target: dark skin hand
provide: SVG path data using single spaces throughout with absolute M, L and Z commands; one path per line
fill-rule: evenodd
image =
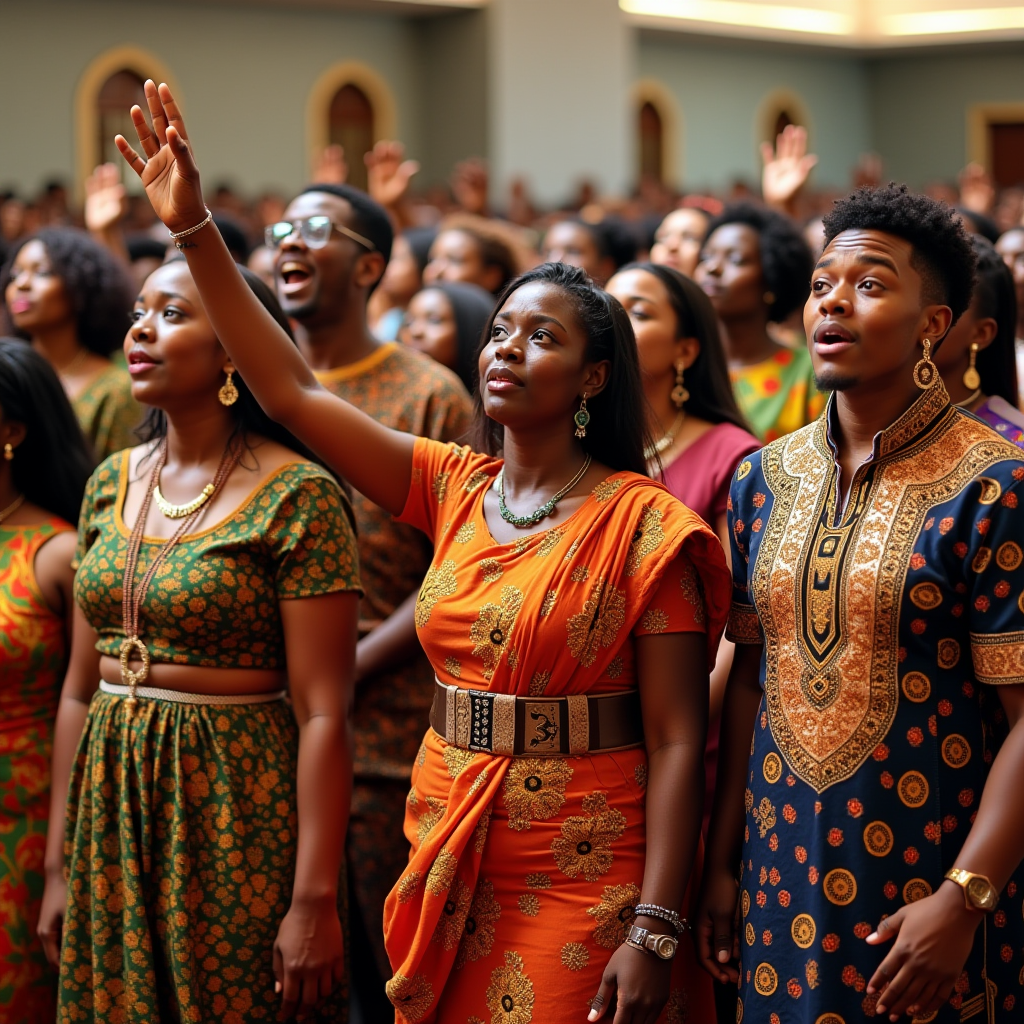
M 923 289 L 921 277 L 911 263 L 911 244 L 879 231 L 847 231 L 837 236 L 824 252 L 815 269 L 804 319 L 816 373 L 824 388 L 835 387 L 842 494 L 846 494 L 872 447 L 872 438 L 901 415 L 920 394 L 910 374 L 921 354 L 924 339 L 942 339 L 949 328 L 953 312 Z M 734 866 L 739 861 L 744 825 L 743 800 L 752 726 L 760 701 L 759 663 L 761 647 L 739 646 L 729 681 L 723 726 L 718 788 L 710 832 L 698 932 L 701 962 L 715 978 L 735 980 L 738 972 L 728 961 L 739 954 Z M 951 882 L 941 882 L 932 895 L 904 907 L 883 921 L 866 942 L 872 945 L 894 942 L 867 985 L 868 993 L 881 993 L 875 1011 L 895 1022 L 903 1015 L 924 1015 L 938 1010 L 947 1000 L 969 954 L 981 914 L 966 908 L 962 892 Z M 1004 811 L 1015 804 L 1024 767 L 1024 685 L 999 686 L 997 691 L 1011 729 L 992 765 L 976 818 L 955 864 L 989 878 L 1000 891 L 1024 856 L 1024 818 Z
M 504 464 L 506 502 L 515 513 L 533 511 L 575 475 L 585 460 L 570 425 L 583 393 L 593 398 L 608 382 L 609 363 L 586 361 L 587 338 L 576 320 L 573 304 L 558 288 L 539 282 L 515 290 L 495 317 L 494 328 L 479 357 L 485 413 L 505 427 Z M 384 427 L 319 386 L 305 361 L 243 283 L 216 229 L 209 226 L 189 237 L 185 255 L 219 339 L 266 412 L 293 432 L 372 501 L 396 515 L 403 509 L 411 484 L 413 437 Z M 692 796 L 703 791 L 702 763 L 707 713 L 706 638 L 702 635 L 642 637 L 637 644 L 638 676 L 651 760 L 647 804 L 652 807 L 643 895 L 652 901 L 681 906 L 700 829 L 700 802 Z M 120 137 L 116 141 L 123 155 L 140 175 L 156 213 L 173 232 L 199 224 L 205 216 L 199 177 L 179 112 L 166 86 L 145 85 L 155 128 L 151 131 L 137 107 L 132 112 L 146 161 Z M 621 994 L 615 1024 L 637 1024 L 654 1020 L 668 996 L 668 966 L 628 947 L 615 955 L 603 998 L 610 999 L 612 979 Z M 543 524 L 546 530 L 573 513 L 610 470 L 595 463 Z M 496 493 L 489 489 L 483 506 L 487 525 L 499 544 L 525 534 L 498 515 Z M 681 680 L 679 664 L 697 666 Z

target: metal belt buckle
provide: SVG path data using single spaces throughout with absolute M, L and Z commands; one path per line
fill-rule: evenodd
M 561 723 L 560 706 L 558 702 L 540 702 L 528 701 L 525 706 L 525 732 L 524 753 L 559 753 L 561 749 Z

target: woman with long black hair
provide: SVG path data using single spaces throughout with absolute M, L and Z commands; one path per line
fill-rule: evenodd
M 58 378 L 44 358 L 19 339 L 0 338 L 0 641 L 0 949 L 0 1019 L 14 1021 L 55 1019 L 56 975 L 47 962 L 36 931 L 44 882 L 43 862 L 50 793 L 50 757 L 55 716 L 71 635 L 74 526 L 92 464 L 92 456 Z
M 152 273 L 135 302 L 125 349 L 135 399 L 151 407 L 140 445 L 105 459 L 89 481 L 79 523 L 74 644 L 57 717 L 53 762 L 54 791 L 40 932 L 50 960 L 60 968 L 58 1021 L 71 1021 L 88 1005 L 97 1017 L 154 1021 L 269 1019 L 278 1012 L 334 1022 L 345 1019 L 342 856 L 350 793 L 349 715 L 359 591 L 356 549 L 348 502 L 337 482 L 287 430 L 267 417 L 224 352 L 186 263 L 178 259 Z M 270 289 L 252 273 L 240 268 L 238 281 L 290 344 L 287 321 Z
M 285 424 L 373 501 L 426 532 L 436 551 L 415 607 L 419 636 L 438 677 L 431 722 L 413 776 L 405 827 L 413 852 L 387 903 L 384 935 L 395 974 L 386 988 L 401 1021 L 490 1019 L 552 1021 L 587 1012 L 596 1020 L 617 1001 L 616 1024 L 641 1024 L 689 1009 L 698 1020 L 710 1017 L 708 984 L 693 971 L 693 951 L 680 919 L 699 834 L 709 661 L 714 659 L 730 589 L 720 543 L 697 517 L 645 476 L 643 400 L 635 342 L 625 311 L 578 269 L 549 263 L 514 280 L 500 295 L 479 353 L 478 452 L 389 430 L 323 388 L 279 328 L 251 296 L 209 218 L 181 116 L 167 87 L 145 83 L 153 129 L 137 106 L 131 112 L 145 160 L 119 135 L 117 145 L 141 178 L 155 210 L 180 243 L 221 341 L 270 416 Z

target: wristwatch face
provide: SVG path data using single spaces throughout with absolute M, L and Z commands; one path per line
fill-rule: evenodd
M 984 878 L 975 875 L 967 884 L 966 889 L 968 897 L 973 905 L 979 909 L 987 911 L 995 907 L 997 900 L 997 894 L 994 887 Z
M 677 939 L 668 935 L 659 935 L 653 941 L 653 950 L 660 958 L 668 960 L 673 958 L 675 954 L 677 945 Z

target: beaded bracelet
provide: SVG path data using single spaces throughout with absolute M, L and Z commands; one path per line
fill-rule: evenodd
M 197 232 L 208 225 L 213 220 L 213 214 L 207 207 L 207 216 L 198 224 L 186 230 L 177 233 L 171 232 L 170 236 L 176 247 L 179 251 L 187 247 L 188 243 L 183 243 L 181 240 Z
M 689 927 L 686 920 L 681 918 L 677 912 L 652 904 L 638 904 L 635 908 L 635 916 L 646 916 L 662 920 L 670 924 L 678 936 Z

